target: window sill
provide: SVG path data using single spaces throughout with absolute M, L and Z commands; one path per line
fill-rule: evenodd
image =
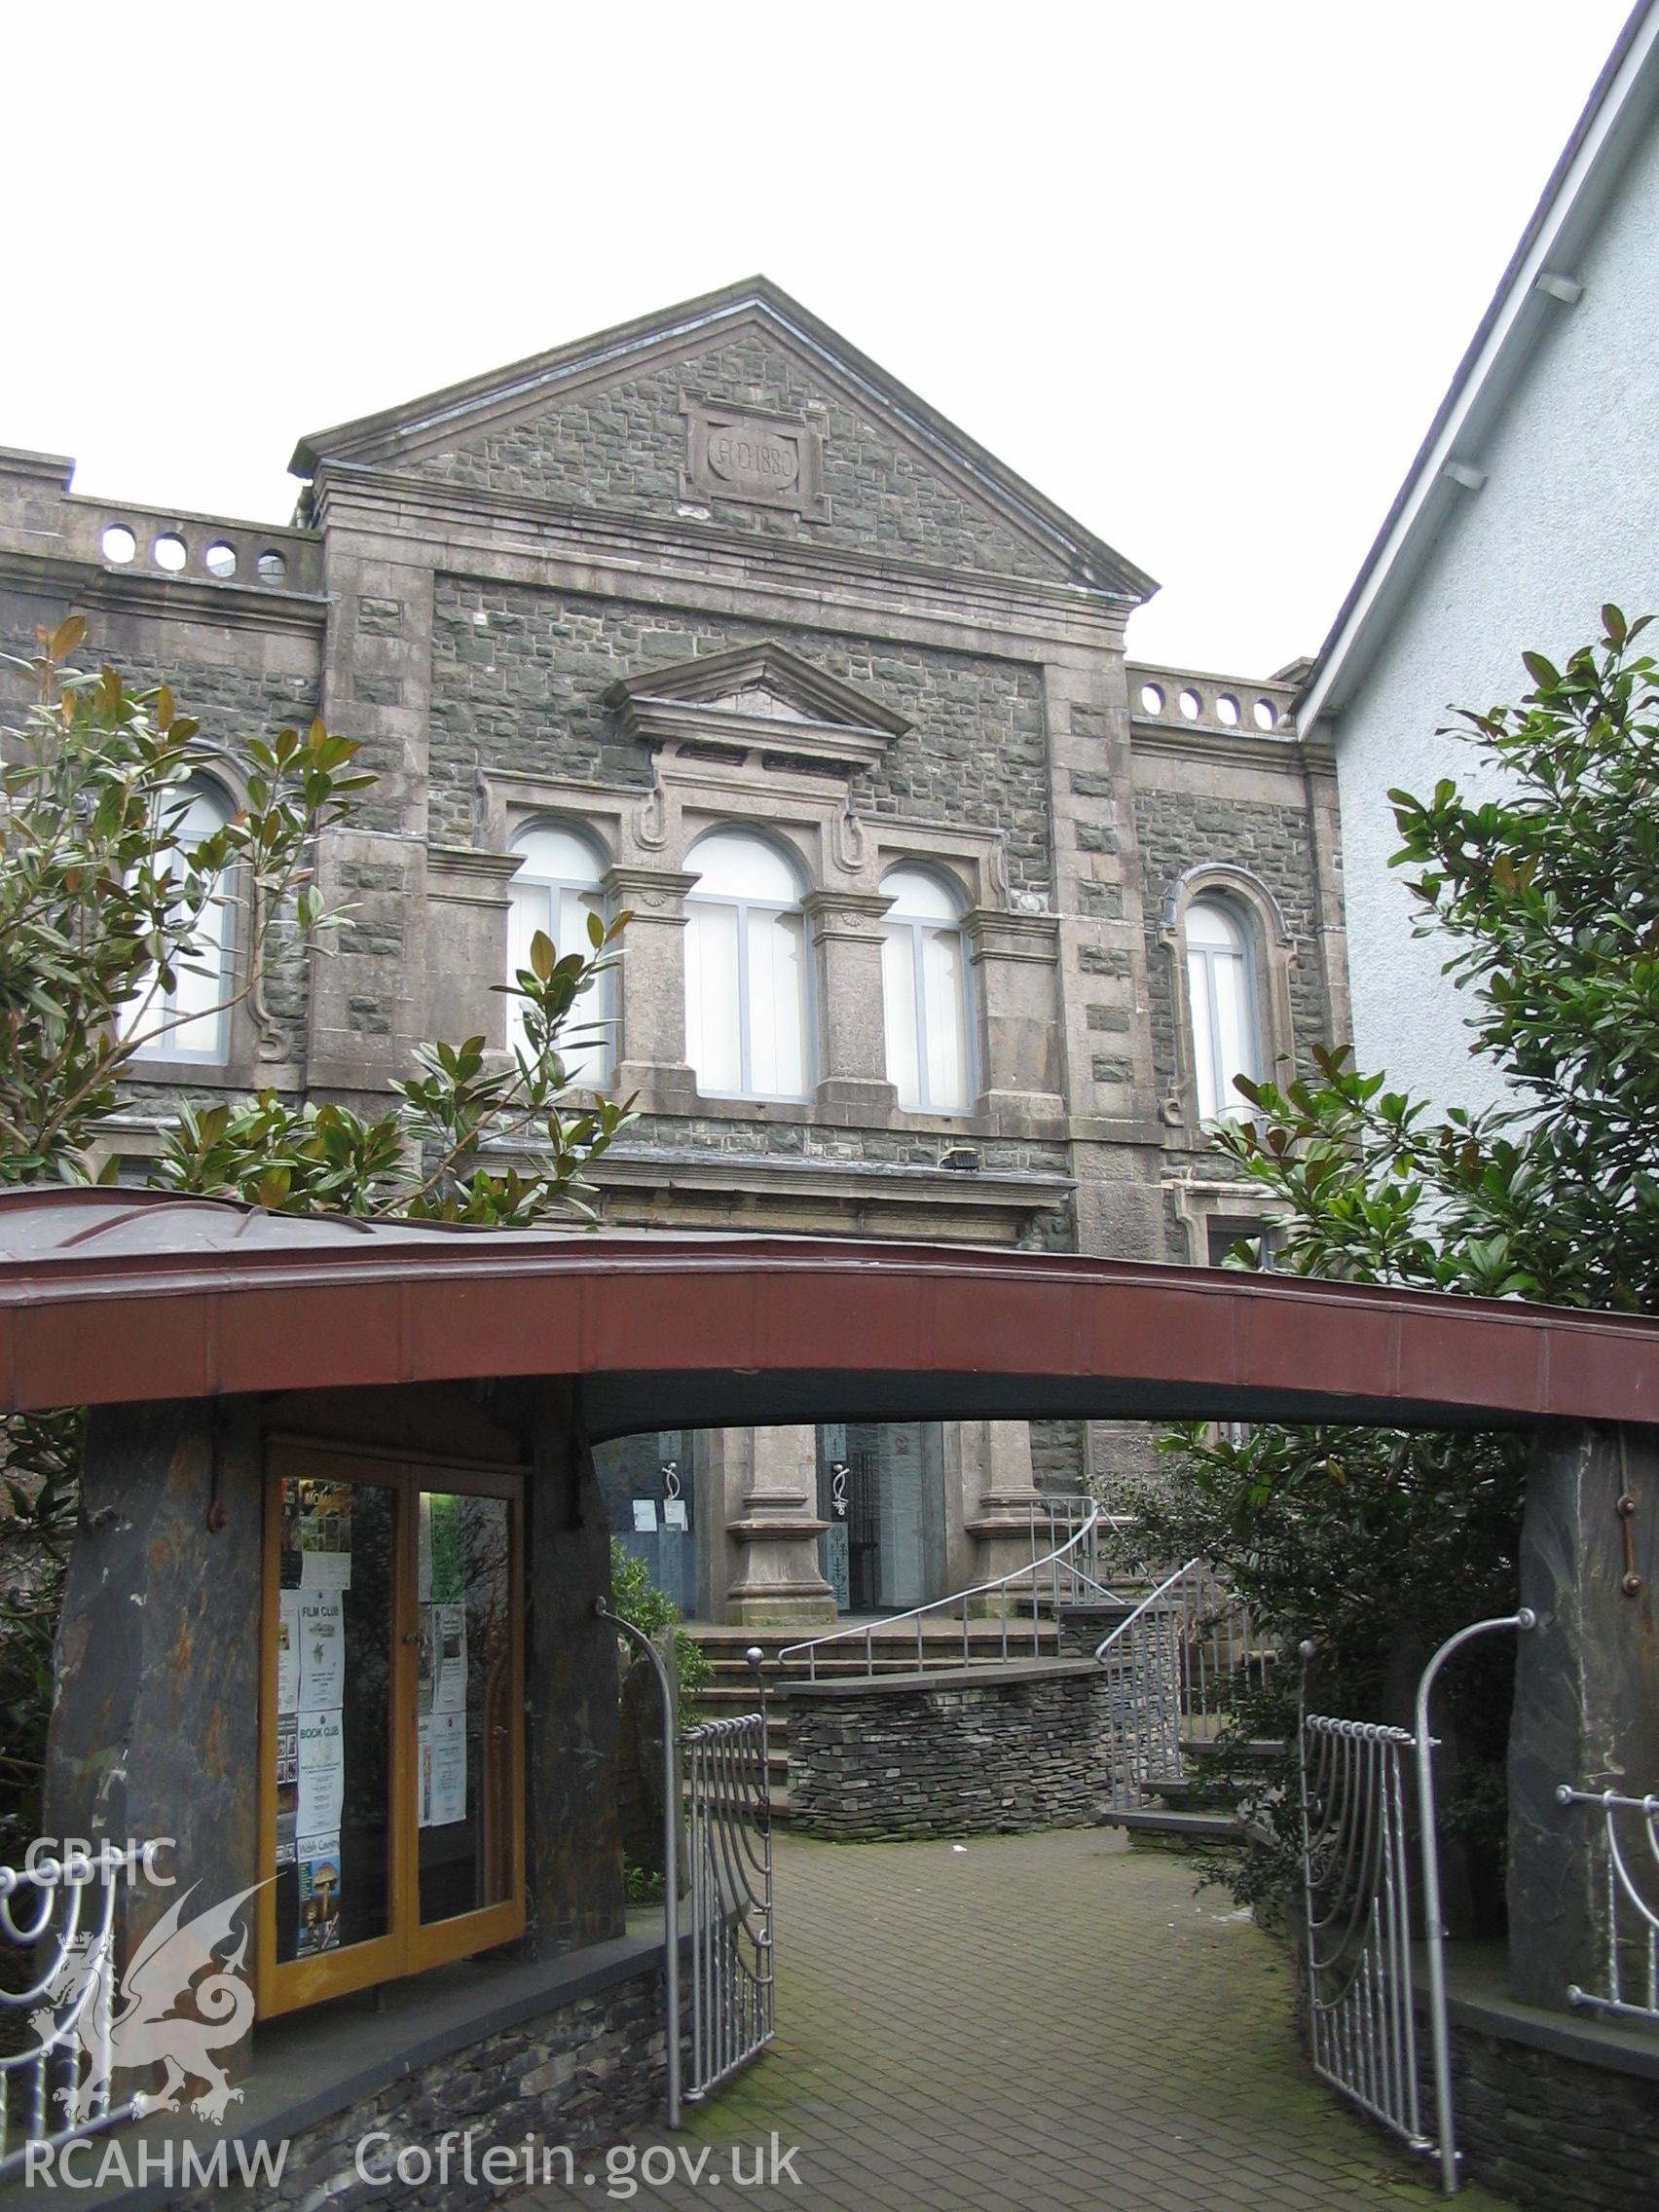
M 250 1092 L 261 1088 L 268 1088 L 284 1069 L 274 1066 L 257 1070 L 243 1061 L 204 1062 L 142 1055 L 129 1063 L 119 1080 L 125 1085 L 183 1089 L 205 1088 L 217 1089 L 234 1088 Z

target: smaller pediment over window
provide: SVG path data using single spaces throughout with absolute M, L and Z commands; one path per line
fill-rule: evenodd
M 906 719 L 868 694 L 828 673 L 780 645 L 769 643 L 710 654 L 617 682 L 607 694 L 607 702 L 617 711 L 623 733 L 656 750 L 695 754 L 717 746 L 729 757 L 787 756 L 790 765 L 816 764 L 822 771 L 851 773 L 879 766 L 892 741 L 910 726 Z

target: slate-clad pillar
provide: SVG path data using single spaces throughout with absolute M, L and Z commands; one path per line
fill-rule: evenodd
M 1510 1969 L 1513 1993 L 1526 2002 L 1566 2009 L 1567 1985 L 1605 1987 L 1606 1903 L 1601 1854 L 1587 1848 L 1601 1824 L 1599 1811 L 1559 1806 L 1554 1794 L 1561 1784 L 1638 1796 L 1659 1789 L 1659 1645 L 1655 1634 L 1655 1578 L 1659 1573 L 1659 1429 L 1564 1424 L 1538 1433 L 1530 1458 L 1521 1550 L 1520 1602 L 1538 1613 L 1537 1630 L 1520 1638 L 1509 1756 L 1509 1854 Z M 1621 1496 L 1635 1500 L 1629 1520 L 1618 1511 Z M 1641 1584 L 1633 1595 L 1625 1586 L 1632 1568 Z
M 594 1615 L 595 1599 L 610 1591 L 610 1526 L 571 1385 L 548 1382 L 540 1393 L 534 1427 L 534 1475 L 527 1492 L 526 1628 L 527 1772 L 527 1872 L 530 1949 L 542 1956 L 624 1933 L 625 1905 L 616 1781 L 619 1735 L 619 1675 L 615 1632 Z
M 90 1416 L 83 1459 L 80 1512 L 56 1640 L 56 1696 L 49 1734 L 43 1831 L 56 1842 L 68 1837 L 123 1843 L 172 1839 L 158 1867 L 174 1886 L 122 1885 L 117 1895 L 118 1960 L 129 1957 L 137 1941 L 192 1884 L 201 1885 L 186 1917 L 229 1899 L 257 1882 L 262 1512 L 259 1437 L 250 1400 L 96 1407 Z M 249 2040 L 214 2052 L 234 2075 L 245 2067 Z M 251 1899 L 242 1925 L 254 1926 Z

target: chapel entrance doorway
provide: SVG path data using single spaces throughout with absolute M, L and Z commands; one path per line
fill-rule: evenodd
M 648 1431 L 609 1441 L 595 1448 L 594 1464 L 613 1535 L 625 1555 L 643 1561 L 654 1585 L 671 1599 L 684 1618 L 699 1615 L 697 1555 L 702 1439 L 689 1430 Z
M 944 1521 L 943 1427 L 941 1422 L 824 1423 L 819 1429 L 819 1512 L 829 1526 L 822 1540 L 822 1567 L 843 1615 L 902 1611 L 944 1594 Z

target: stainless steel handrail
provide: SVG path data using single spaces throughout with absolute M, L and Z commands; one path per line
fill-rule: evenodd
M 781 1668 L 806 1654 L 809 1679 L 816 1680 L 817 1653 L 825 1647 L 864 1639 L 866 1676 L 875 1675 L 874 1641 L 878 1626 L 885 1640 L 907 1623 L 915 1623 L 917 1672 L 928 1671 L 923 1622 L 929 1616 L 962 1606 L 962 1665 L 972 1665 L 969 1605 L 972 1601 L 1002 1595 L 1000 1660 L 1006 1662 L 1010 1654 L 1008 1598 L 1017 1584 L 1028 1584 L 1033 1601 L 1031 1625 L 1033 1656 L 1041 1658 L 1043 1626 L 1038 1603 L 1047 1596 L 1056 1608 L 1065 1601 L 1060 1594 L 1083 1582 L 1110 1599 L 1113 1595 L 1072 1562 L 1072 1555 L 1087 1544 L 1093 1558 L 1092 1542 L 1103 1516 L 1099 1504 L 1090 1502 L 1086 1518 L 1070 1537 L 1045 1555 L 1006 1574 L 889 1617 L 878 1623 L 857 1624 L 783 1647 L 777 1657 Z M 1045 1591 L 1038 1578 L 1047 1573 L 1050 1587 Z

